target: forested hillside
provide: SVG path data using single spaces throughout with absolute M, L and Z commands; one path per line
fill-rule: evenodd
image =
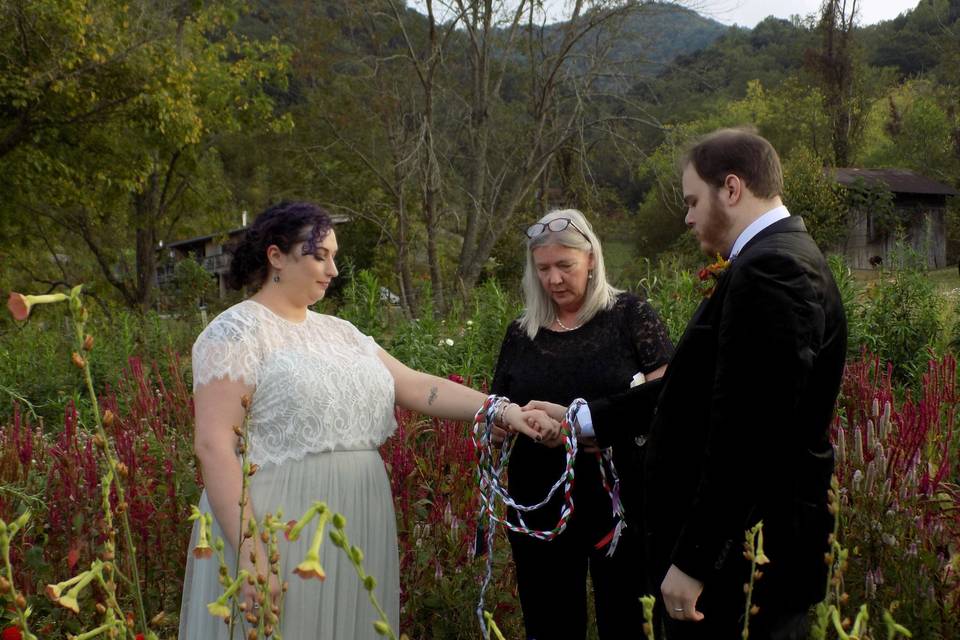
M 624 242 L 628 260 L 662 254 L 683 234 L 673 161 L 676 149 L 692 136 L 720 125 L 753 124 L 779 148 L 787 167 L 789 195 L 826 242 L 842 234 L 844 202 L 818 169 L 825 166 L 903 167 L 950 185 L 960 184 L 960 0 L 926 0 L 894 21 L 864 27 L 829 0 L 818 17 L 765 20 L 752 29 L 724 27 L 678 5 L 591 1 L 561 22 L 547 25 L 542 13 L 518 1 L 486 16 L 484 3 L 422 4 L 417 11 L 393 0 L 176 4 L 100 2 L 92 13 L 50 0 L 38 3 L 4 2 L 0 96 L 0 217 L 3 287 L 54 288 L 85 280 L 102 303 L 146 309 L 161 299 L 155 285 L 159 243 L 236 227 L 244 210 L 252 214 L 281 199 L 308 198 L 352 219 L 342 230 L 346 255 L 355 266 L 376 270 L 414 313 L 426 295 L 441 309 L 487 276 L 515 277 L 521 243 L 515 225 L 553 206 L 574 206 L 586 210 L 603 232 Z

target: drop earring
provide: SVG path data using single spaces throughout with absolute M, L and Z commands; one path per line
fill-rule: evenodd
M 279 274 L 275 274 L 272 279 L 274 283 L 278 283 L 280 282 L 280 278 Z
M 588 279 L 591 280 L 592 280 L 594 276 L 592 271 L 591 270 L 588 274 Z

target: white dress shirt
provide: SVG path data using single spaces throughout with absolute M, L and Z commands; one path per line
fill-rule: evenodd
M 789 217 L 790 213 L 785 206 L 781 205 L 763 214 L 744 229 L 734 243 L 730 253 L 729 259 L 732 260 L 738 256 L 740 252 L 747 243 L 762 230 L 782 219 Z

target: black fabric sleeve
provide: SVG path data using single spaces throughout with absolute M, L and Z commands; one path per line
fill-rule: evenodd
M 510 396 L 510 377 L 511 365 L 517 355 L 521 330 L 518 320 L 514 320 L 508 327 L 499 352 L 490 389 L 491 394 Z
M 662 386 L 663 378 L 658 379 L 639 385 L 619 394 L 595 400 L 588 403 L 592 425 L 599 445 L 603 447 L 622 447 L 631 443 L 639 436 L 646 435 L 649 431 Z
M 641 372 L 647 374 L 668 363 L 674 352 L 674 347 L 669 337 L 667 328 L 661 320 L 653 307 L 649 303 L 634 297 L 627 306 L 625 316 L 625 322 L 630 332 L 630 338 L 636 350 L 637 356 L 641 364 Z
M 739 549 L 758 502 L 784 484 L 784 466 L 800 436 L 783 428 L 795 411 L 821 345 L 825 322 L 824 313 L 806 273 L 794 259 L 784 254 L 763 254 L 737 268 L 725 298 L 719 328 L 717 363 L 712 390 L 690 390 L 694 393 L 711 393 L 706 457 L 698 483 L 697 494 L 673 552 L 672 561 L 682 572 L 701 580 L 714 571 L 729 549 Z

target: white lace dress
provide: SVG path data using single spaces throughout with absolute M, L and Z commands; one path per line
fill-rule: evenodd
M 391 625 L 398 631 L 399 605 L 399 567 L 394 510 L 388 477 L 377 449 L 395 431 L 393 378 L 377 357 L 378 345 L 345 320 L 309 312 L 303 323 L 288 322 L 257 302 L 246 300 L 221 313 L 200 335 L 193 348 L 194 388 L 223 377 L 255 386 L 249 418 L 249 459 L 261 467 L 251 480 L 251 495 L 257 518 L 282 508 L 285 521 L 298 518 L 314 501 L 321 500 L 347 517 L 346 531 L 351 541 L 364 550 L 366 571 L 377 579 L 376 595 L 388 614 Z M 294 543 L 281 539 L 281 578 L 290 584 L 284 603 L 282 633 L 285 640 L 354 640 L 377 637 L 372 624 L 376 616 L 352 566 L 343 553 L 326 539 L 321 548 L 321 563 L 327 573 L 326 581 L 303 580 L 291 572 L 305 558 L 312 536 L 312 526 Z M 227 625 L 209 614 L 206 605 L 221 595 L 216 557 L 196 561 L 191 554 L 187 561 L 179 633 L 180 640 L 218 640 L 228 638 Z M 212 513 L 205 491 L 199 509 Z M 227 540 L 227 559 L 232 565 L 234 554 Z M 244 639 L 246 632 L 237 626 L 233 636 Z M 198 529 L 195 525 L 190 550 L 197 543 Z M 224 535 L 214 520 L 214 538 Z

